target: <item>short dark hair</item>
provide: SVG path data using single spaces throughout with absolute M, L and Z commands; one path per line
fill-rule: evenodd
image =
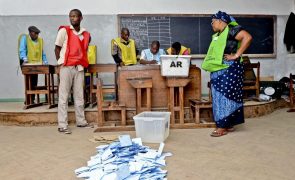
M 78 9 L 72 9 L 70 12 L 70 13 L 74 11 L 77 12 L 79 17 L 82 17 L 82 12 Z
M 172 44 L 172 48 L 176 50 L 176 51 L 180 51 L 181 49 L 181 44 L 179 42 L 175 42 Z
M 151 46 L 156 45 L 158 46 L 156 47 L 160 47 L 160 42 L 158 41 L 152 41 Z
M 130 33 L 128 28 L 122 28 L 121 31 L 122 34 L 124 31 L 128 31 L 126 32 Z

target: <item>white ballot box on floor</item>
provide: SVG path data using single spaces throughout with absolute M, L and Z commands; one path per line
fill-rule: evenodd
M 159 143 L 164 142 L 167 137 L 169 136 L 170 118 L 170 112 L 153 112 L 145 111 L 133 117 L 135 123 L 136 137 L 140 137 L 141 138 L 143 142 L 150 143 Z
M 161 74 L 162 76 L 175 77 L 186 77 L 189 75 L 189 71 L 191 56 L 187 55 L 161 55 Z

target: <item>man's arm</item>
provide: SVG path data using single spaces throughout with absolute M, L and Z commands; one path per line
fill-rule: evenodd
M 42 58 L 43 64 L 47 65 L 48 63 L 46 55 L 43 49 L 42 51 Z
M 139 61 L 140 59 L 140 54 L 138 53 L 140 53 L 138 48 L 135 42 L 135 48 L 136 56 L 136 60 Z
M 158 62 L 155 60 L 150 60 L 152 61 L 147 60 L 147 57 L 145 52 L 143 51 L 145 50 L 142 50 L 141 55 L 139 62 L 141 64 L 155 64 Z
M 27 57 L 27 48 L 26 35 L 23 35 L 21 38 L 19 48 L 19 56 L 20 60 L 23 60 L 24 62 L 28 62 Z
M 62 47 L 56 45 L 55 48 L 55 53 L 56 59 L 57 61 L 60 57 L 60 52 Z
M 114 60 L 117 65 L 121 65 L 120 64 L 122 61 L 120 57 L 119 56 L 119 52 L 118 54 L 119 49 L 117 48 L 119 48 L 115 42 L 113 42 L 112 45 L 112 56 Z
M 62 48 L 63 44 L 66 39 L 66 34 L 67 36 L 66 30 L 65 28 L 61 28 L 58 32 L 55 43 L 55 55 L 57 62 L 60 58 L 60 52 Z

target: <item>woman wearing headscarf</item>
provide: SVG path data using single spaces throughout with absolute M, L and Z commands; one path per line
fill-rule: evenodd
M 215 33 L 212 37 L 212 40 L 202 66 L 204 70 L 211 72 L 210 76 L 213 110 L 213 116 L 217 128 L 210 135 L 214 137 L 217 137 L 225 135 L 229 132 L 234 131 L 234 126 L 238 124 L 244 123 L 244 121 L 242 91 L 243 81 L 243 66 L 241 57 L 244 52 L 249 46 L 253 37 L 241 27 L 231 16 L 224 12 L 220 11 L 213 15 L 211 25 Z

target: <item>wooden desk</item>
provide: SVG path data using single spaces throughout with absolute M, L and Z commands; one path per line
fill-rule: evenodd
M 168 104 L 168 94 L 167 92 L 168 88 L 166 84 L 166 77 L 162 77 L 160 67 L 159 65 L 135 65 L 133 66 L 123 66 L 118 69 L 118 86 L 119 102 L 125 103 L 127 108 L 134 108 L 135 110 L 136 104 L 136 90 L 132 87 L 130 83 L 128 83 L 128 79 L 133 78 L 147 78 L 152 77 L 152 93 L 151 108 L 167 108 Z M 184 87 L 184 107 L 190 107 L 189 99 L 195 98 L 196 99 L 201 99 L 201 70 L 195 66 L 190 67 L 189 77 L 188 77 L 191 81 L 188 85 Z
M 54 85 L 54 81 L 53 74 L 55 73 L 55 69 L 54 66 L 50 65 L 25 65 L 21 67 L 23 75 L 24 75 L 25 91 L 25 104 L 24 109 L 26 109 L 41 105 L 44 103 L 40 103 L 39 97 L 37 100 L 37 104 L 34 104 L 33 100 L 32 99 L 32 95 L 34 95 L 45 94 L 46 98 L 45 103 L 49 104 L 49 108 L 55 107 L 56 105 L 54 101 L 54 96 L 55 92 Z M 45 85 L 43 86 L 37 86 L 33 88 L 32 86 L 31 79 L 31 75 L 35 75 L 38 74 L 44 74 L 45 78 Z

